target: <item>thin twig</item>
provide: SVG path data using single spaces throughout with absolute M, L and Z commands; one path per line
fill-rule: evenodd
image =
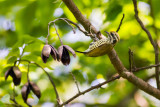
M 48 23 L 48 33 L 46 39 L 46 46 L 48 43 L 48 38 L 50 34 L 49 30 L 50 32 L 50 23 Z
M 24 107 L 22 105 L 18 104 L 16 100 L 11 98 L 9 99 L 14 102 L 14 106 L 17 107 Z
M 25 59 L 20 59 L 22 60 L 16 60 L 15 62 L 19 61 L 20 63 L 22 61 L 27 62 L 31 64 L 34 64 L 39 67 L 45 72 L 49 79 L 55 91 L 57 102 L 59 106 L 61 104 L 61 102 L 58 92 L 56 88 L 56 86 L 53 80 L 52 79 L 52 78 L 49 74 L 43 67 L 36 63 Z
M 146 28 L 141 20 L 138 15 L 137 2 L 137 0 L 132 0 L 134 5 L 135 17 L 138 22 L 143 30 L 145 31 L 150 41 L 150 42 L 152 45 L 154 49 L 155 53 L 155 64 L 159 64 L 158 55 L 159 52 L 158 49 L 157 43 L 155 42 L 154 41 L 151 35 L 151 34 L 147 28 Z M 157 86 L 158 90 L 160 88 L 159 84 L 160 86 L 160 82 L 158 74 L 159 74 L 159 67 L 157 67 L 155 71 L 156 73 L 156 78 Z
M 129 70 L 130 72 L 135 71 L 133 70 L 137 68 L 136 67 L 133 56 L 133 53 L 131 49 L 129 49 L 129 62 L 130 66 Z
M 132 60 L 132 68 L 135 69 L 136 69 L 136 65 L 134 60 L 133 51 L 132 53 L 132 58 L 131 56 Z
M 22 53 L 20 55 L 19 59 L 20 61 L 23 56 L 26 45 L 24 43 L 24 48 L 22 45 Z M 14 64 L 15 67 L 17 62 L 17 61 L 15 61 Z M 19 62 L 18 65 L 20 64 Z
M 87 36 L 90 36 L 95 42 L 97 38 L 98 37 L 96 37 L 92 34 L 91 27 L 90 25 L 89 28 L 89 32 L 85 31 L 86 30 L 81 29 L 79 25 L 66 18 L 63 18 L 66 20 L 70 23 L 74 25 L 82 32 Z
M 59 106 L 62 107 L 64 105 L 65 105 L 72 101 L 81 95 L 83 95 L 88 92 L 92 91 L 92 90 L 100 88 L 101 86 L 113 81 L 120 78 L 119 74 L 118 76 L 113 77 L 110 79 L 104 82 L 97 85 L 91 87 L 79 93 L 78 93 L 74 96 L 66 101 L 62 104 Z
M 152 37 L 150 32 L 148 30 L 144 25 L 140 18 L 139 19 L 138 13 L 137 4 L 137 0 L 132 0 L 134 5 L 135 17 L 138 22 L 143 30 L 146 32 L 148 37 L 150 41 L 153 46 L 154 48 L 155 46 L 155 44 Z
M 129 71 L 132 72 L 132 67 L 133 69 L 132 64 L 132 55 L 133 55 L 131 50 L 130 48 L 128 54 L 129 52 Z
M 137 68 L 132 69 L 133 72 L 142 71 L 140 70 L 150 69 L 154 67 L 159 67 L 160 65 L 160 64 L 155 64 L 157 65 L 152 65 L 143 67 Z
M 30 63 L 29 61 L 28 66 L 27 77 L 28 84 L 30 82 L 29 75 L 29 71 Z
M 48 34 L 46 38 L 47 42 L 48 41 L 49 31 L 49 27 L 53 22 L 53 25 L 56 21 L 61 20 L 65 21 L 72 29 L 74 33 L 76 32 L 74 28 L 71 24 L 75 25 L 77 28 L 87 36 L 90 36 L 95 42 L 97 39 L 97 37 L 96 37 L 92 34 L 84 30 L 76 23 L 75 23 L 72 21 L 66 18 L 58 18 L 53 21 L 50 21 L 48 24 Z M 90 27 L 91 29 L 91 26 Z
M 76 85 L 78 92 L 79 94 L 80 92 L 80 91 L 78 83 L 75 77 L 71 71 L 70 73 Z
M 77 23 L 75 23 L 72 21 L 66 18 L 62 18 L 64 19 L 70 23 L 74 25 L 82 32 L 83 32 L 87 37 L 89 33 L 81 28 Z
M 158 99 L 160 99 L 160 91 L 157 89 L 153 87 L 144 81 L 133 74 L 134 73 L 128 72 L 128 71 L 124 66 L 120 59 L 119 58 L 115 50 L 113 48 L 108 54 L 110 60 L 116 70 L 121 76 L 122 77 L 126 79 L 133 84 L 138 87 L 138 88 L 151 95 Z M 73 1 L 74 0 L 62 0 L 73 14 L 78 21 L 82 24 L 84 28 L 88 31 L 89 26 L 91 25 L 91 26 L 93 33 L 97 34 L 98 31 L 95 28 L 89 21 L 86 17 L 84 17 L 77 7 Z M 97 37 L 102 38 L 103 35 Z
M 123 14 L 123 16 L 118 27 L 116 31 L 117 33 L 119 31 L 122 24 L 123 20 L 125 16 L 125 14 Z
M 158 31 L 155 25 L 155 17 L 153 11 L 152 1 L 150 0 L 148 1 L 150 5 L 150 12 L 151 16 L 153 19 L 153 25 L 152 26 L 154 30 L 157 37 L 158 37 Z M 156 37 L 155 43 L 156 47 L 155 48 L 155 64 L 159 64 L 159 50 L 157 40 L 157 39 Z M 157 75 L 159 75 L 160 69 L 159 67 L 156 67 L 155 70 L 156 71 L 156 77 L 155 75 L 157 83 L 157 88 L 160 89 L 160 85 L 159 76 L 158 77 Z M 159 82 L 158 83 L 158 81 L 159 81 Z
M 53 82 L 52 78 L 49 74 L 43 67 L 38 64 L 34 62 L 31 63 L 34 64 L 39 67 L 45 72 L 49 79 L 55 91 L 56 95 L 56 97 L 58 105 L 60 105 L 60 101 L 61 101 L 57 90 L 56 87 L 55 83 Z
M 77 20 L 78 21 L 79 21 L 86 31 L 89 31 L 89 26 L 91 26 L 91 29 L 94 34 L 96 34 L 96 35 L 98 39 L 102 39 L 102 35 L 100 35 L 98 34 L 99 30 L 98 32 L 95 27 L 91 24 L 89 20 L 83 15 L 82 14 L 81 12 L 72 0 L 62 0 L 69 9 L 73 14 Z
M 63 45 L 63 42 L 59 35 L 58 31 L 57 31 L 55 23 L 54 24 L 54 28 L 55 26 L 56 33 L 60 41 L 61 45 Z
M 15 85 L 13 88 L 13 98 L 10 98 L 10 100 L 14 102 L 14 104 L 18 107 L 24 107 L 19 104 L 17 102 L 15 98 L 16 95 L 15 90 Z
M 72 29 L 74 34 L 76 33 L 76 32 L 73 26 L 71 25 L 70 24 L 66 19 L 68 18 L 59 18 L 59 20 L 62 20 L 66 22 Z

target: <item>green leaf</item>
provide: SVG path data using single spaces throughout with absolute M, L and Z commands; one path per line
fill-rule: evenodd
M 108 7 L 106 11 L 105 9 L 105 11 L 107 18 L 106 20 L 109 21 L 111 21 L 115 19 L 122 10 L 122 6 L 120 4 L 113 2 L 115 3 L 110 3 L 109 7 L 108 5 L 109 9 Z
M 160 8 L 160 4 L 159 0 L 151 0 L 152 5 L 153 9 L 154 10 L 152 10 L 154 15 L 157 16 L 159 16 L 160 10 L 159 12 Z
M 1 100 L 0 102 L 0 107 L 7 107 Z
M 72 72 L 78 82 L 79 81 L 81 83 L 83 83 L 85 81 L 85 77 L 84 79 L 82 72 L 78 70 L 75 70 Z
M 17 42 L 18 38 L 16 33 L 12 31 L 8 30 L 10 31 L 7 31 L 6 42 L 6 46 L 11 47 Z
M 37 1 L 31 1 L 33 2 L 29 3 L 29 5 L 28 5 L 22 10 L 17 14 L 16 19 L 16 27 L 19 32 L 24 33 L 29 33 L 32 28 L 33 24 L 34 23 L 32 23 L 35 18 L 35 14 L 37 6 Z
M 33 37 L 29 35 L 23 35 L 23 42 L 26 44 L 31 44 L 36 41 L 36 38 Z
M 13 49 L 9 52 L 8 57 L 13 56 L 17 56 L 18 57 L 20 53 L 20 52 L 18 47 L 14 48 L 11 48 Z
M 17 57 L 15 56 L 13 56 L 8 59 L 7 64 L 11 64 L 15 62 L 17 59 Z

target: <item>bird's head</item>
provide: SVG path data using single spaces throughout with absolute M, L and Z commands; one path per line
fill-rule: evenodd
M 120 37 L 118 33 L 114 31 L 109 32 L 105 31 L 108 35 L 109 38 L 113 39 L 113 43 L 115 43 L 119 41 L 120 39 Z

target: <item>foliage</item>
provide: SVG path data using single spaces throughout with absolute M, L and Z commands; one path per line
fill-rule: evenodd
M 93 57 L 86 57 L 82 54 L 76 53 L 77 57 L 75 58 L 71 57 L 71 65 L 65 66 L 49 57 L 46 64 L 44 64 L 41 58 L 41 52 L 45 43 L 45 39 L 47 35 L 48 23 L 59 17 L 67 18 L 77 23 L 78 23 L 72 14 L 62 1 L 58 0 L 2 0 L 0 3 L 0 71 L 0 106 L 5 107 L 5 104 L 14 103 L 9 98 L 13 96 L 13 87 L 16 93 L 15 100 L 21 105 L 26 106 L 20 93 L 23 85 L 27 82 L 27 62 L 22 62 L 18 65 L 22 73 L 22 82 L 19 86 L 14 87 L 10 76 L 6 82 L 4 75 L 8 68 L 14 65 L 14 62 L 21 57 L 21 59 L 26 59 L 34 62 L 42 66 L 51 76 L 56 85 L 62 101 L 65 101 L 77 93 L 76 86 L 72 77 L 69 72 L 73 72 L 80 86 L 80 91 L 90 87 L 96 79 L 109 79 L 112 75 L 116 73 L 109 59 L 106 55 L 104 56 L 92 58 Z M 139 26 L 134 17 L 134 10 L 132 0 L 73 0 L 83 14 L 91 21 L 93 25 L 105 35 L 104 31 L 115 31 L 118 26 L 124 12 L 125 17 L 119 33 L 121 39 L 115 47 L 115 49 L 126 68 L 129 68 L 129 59 L 128 53 L 129 47 L 134 53 L 134 58 L 136 66 L 139 67 L 154 64 L 154 50 L 149 41 L 145 32 Z M 87 94 L 76 99 L 74 102 L 79 102 L 86 105 L 88 107 L 95 105 L 104 106 L 115 106 L 121 104 L 127 106 L 142 106 L 142 103 L 138 103 L 138 100 L 143 100 L 147 106 L 156 106 L 156 99 L 152 99 L 123 78 L 110 83 L 104 88 L 92 91 Z M 160 32 L 160 11 L 159 0 L 152 0 L 152 4 L 154 17 L 151 16 L 151 9 L 148 0 L 139 0 L 138 3 L 139 15 L 147 28 L 151 33 L 154 39 L 158 38 L 157 42 L 159 43 L 159 37 L 156 36 L 155 29 L 156 27 L 158 35 Z M 76 28 L 76 34 L 74 34 L 71 28 L 63 21 L 57 21 L 56 26 L 64 44 L 68 45 L 75 50 L 83 51 L 87 49 L 92 39 L 79 32 Z M 42 69 L 32 64 L 30 66 L 30 79 L 39 86 L 42 94 L 37 106 L 37 107 L 47 102 L 56 103 L 56 96 L 50 82 Z M 57 49 L 60 45 L 56 32 L 52 25 L 49 30 L 51 34 L 48 39 L 50 44 Z M 136 75 L 144 80 L 154 73 L 154 69 L 137 72 Z M 154 85 L 154 78 L 150 80 L 151 85 Z M 35 98 L 32 92 L 31 97 Z

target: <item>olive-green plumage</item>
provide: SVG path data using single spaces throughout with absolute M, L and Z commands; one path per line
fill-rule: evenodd
M 109 35 L 107 36 L 109 37 L 101 39 L 91 43 L 89 47 L 86 51 L 82 52 L 78 51 L 76 52 L 82 53 L 87 56 L 90 57 L 94 57 L 101 56 L 106 54 L 110 51 L 112 50 L 115 45 L 120 39 L 120 38 L 117 32 L 111 31 L 113 32 L 107 33 L 109 32 L 105 32 Z

